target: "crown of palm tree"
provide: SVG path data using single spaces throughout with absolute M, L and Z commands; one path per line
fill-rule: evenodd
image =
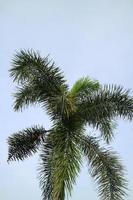
M 75 83 L 70 90 L 60 69 L 56 67 L 54 61 L 49 61 L 48 57 L 42 58 L 39 53 L 37 53 L 32 50 L 30 51 L 22 50 L 16 53 L 12 63 L 12 67 L 10 73 L 13 78 L 18 84 L 17 91 L 15 94 L 14 110 L 18 111 L 32 104 L 39 104 L 47 110 L 52 122 L 52 126 L 50 130 L 47 130 L 43 127 L 36 126 L 26 129 L 14 134 L 8 138 L 9 150 L 8 161 L 17 160 L 22 160 L 30 156 L 39 150 L 41 150 L 41 161 L 39 169 L 39 174 L 40 184 L 42 191 L 42 196 L 43 200 L 64 200 L 67 194 L 71 194 L 74 183 L 75 184 L 76 178 L 80 170 L 83 156 L 87 159 L 90 173 L 96 183 L 97 183 L 99 196 L 104 200 L 122 200 L 126 193 L 126 181 L 123 175 L 123 168 L 116 153 L 103 147 L 100 147 L 99 138 L 90 135 L 85 133 L 86 125 L 88 125 L 95 129 L 100 131 L 100 138 L 102 139 L 108 144 L 114 136 L 113 130 L 116 125 L 116 118 L 119 117 L 126 118 L 132 121 L 133 117 L 133 99 L 130 95 L 130 90 L 124 90 L 121 86 L 111 85 L 101 86 L 98 81 L 92 80 L 88 77 L 82 78 Z

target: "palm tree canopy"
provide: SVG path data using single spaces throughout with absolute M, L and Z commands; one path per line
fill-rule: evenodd
M 58 67 L 56 67 L 54 62 L 46 57 L 42 58 L 39 53 L 32 51 L 20 50 L 14 57 L 10 71 L 11 76 L 16 83 L 18 84 L 17 91 L 14 95 L 14 110 L 17 111 L 21 110 L 31 104 L 40 104 L 44 108 L 45 108 L 52 121 L 52 126 L 50 130 L 45 130 L 45 128 L 37 126 L 31 127 L 14 134 L 8 138 L 9 150 L 9 154 L 8 161 L 15 160 L 22 160 L 36 152 L 39 148 L 41 152 L 40 156 L 41 160 L 39 171 L 40 186 L 42 190 L 42 196 L 43 200 L 64 200 L 67 194 L 71 194 L 73 186 L 76 182 L 76 178 L 80 171 L 83 155 L 88 161 L 88 165 L 91 176 L 93 177 L 98 186 L 98 192 L 101 199 L 108 200 L 123 200 L 126 193 L 126 181 L 123 175 L 124 171 L 120 161 L 115 152 L 111 151 L 100 146 L 99 139 L 91 136 L 85 133 L 86 124 L 98 131 L 100 131 L 100 137 L 108 144 L 114 136 L 114 129 L 116 126 L 116 120 L 118 117 L 130 120 L 133 120 L 133 100 L 129 90 L 122 89 L 123 87 L 115 85 L 106 85 L 102 86 L 97 80 L 92 80 L 88 77 L 82 78 L 75 83 L 72 88 L 69 88 L 63 74 Z

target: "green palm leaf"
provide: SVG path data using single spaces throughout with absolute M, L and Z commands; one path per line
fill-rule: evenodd
M 113 136 L 113 128 L 115 128 L 116 124 L 115 120 L 117 116 L 118 117 L 122 117 L 131 120 L 133 119 L 133 98 L 129 95 L 129 91 L 128 90 L 124 90 L 122 87 L 114 85 L 115 86 L 105 86 L 97 91 L 95 91 L 90 95 L 86 95 L 86 94 L 82 97 L 78 103 L 79 105 L 79 115 L 81 115 L 82 119 L 84 119 L 86 123 L 93 126 L 95 128 L 99 128 L 97 129 L 101 130 L 103 137 L 108 143 Z
M 22 50 L 16 54 L 12 63 L 13 66 L 10 71 L 10 74 L 14 81 L 17 81 L 19 85 L 18 92 L 15 93 L 15 100 L 16 98 L 14 105 L 15 110 L 17 110 L 22 109 L 24 105 L 25 106 L 29 105 L 29 103 L 40 103 L 47 107 L 47 111 L 48 109 L 50 114 L 54 110 L 49 106 L 55 107 L 58 102 L 57 100 L 68 90 L 68 86 L 66 84 L 63 76 L 58 67 L 55 67 L 55 66 L 54 62 L 48 60 L 48 57 L 42 58 L 41 57 L 39 53 L 35 53 L 33 50 L 29 51 Z
M 22 85 L 24 86 L 19 87 L 21 86 L 17 87 L 17 91 L 14 95 L 15 99 L 14 104 L 14 110 L 16 111 L 23 110 L 21 109 L 27 107 L 31 104 L 33 104 L 37 103 L 38 99 L 39 101 L 39 92 L 36 90 L 35 89 L 33 86 L 29 85 Z
M 10 69 L 10 73 L 13 78 L 13 80 L 18 82 L 19 84 L 27 82 L 35 81 L 39 80 L 38 81 L 45 83 L 48 86 L 52 85 L 51 86 L 52 91 L 54 89 L 63 84 L 64 84 L 65 87 L 65 81 L 63 76 L 58 67 L 55 67 L 55 63 L 51 61 L 49 61 L 48 57 L 42 58 L 39 53 L 32 50 L 27 51 L 25 50 L 21 50 L 19 53 L 18 51 L 14 57 L 12 64 L 13 67 Z
M 17 160 L 23 160 L 23 159 L 28 157 L 32 155 L 32 154 L 37 152 L 39 146 L 45 135 L 46 131 L 44 128 L 35 126 L 35 127 L 25 129 L 25 130 L 19 132 L 14 134 L 8 138 L 9 151 L 8 156 L 8 161 Z
M 77 81 L 76 82 L 73 86 L 70 92 L 71 92 L 72 95 L 77 96 L 81 96 L 79 95 L 83 96 L 85 94 L 91 94 L 91 92 L 96 91 L 100 88 L 100 86 L 98 82 L 99 81 L 92 80 L 88 77 L 83 77 L 85 78 L 82 78 Z
M 116 155 L 116 153 L 110 151 L 103 148 L 100 148 L 98 143 L 96 139 L 92 137 L 86 137 L 84 136 L 81 141 L 81 148 L 88 159 L 89 166 L 90 172 L 92 176 L 97 183 L 99 187 L 99 188 L 98 192 L 101 197 L 101 199 L 108 200 L 122 200 L 125 195 L 125 191 L 127 184 L 126 180 L 124 179 L 124 175 L 123 168 L 119 160 Z
M 42 145 L 41 149 L 42 153 L 40 155 L 41 160 L 40 165 L 38 169 L 39 173 L 40 187 L 42 191 L 42 196 L 43 200 L 51 200 L 52 198 L 52 190 L 53 186 L 52 181 L 52 173 L 53 167 L 52 163 L 53 153 L 53 142 L 49 141 L 48 137 L 47 139 L 46 137 L 45 140 Z
M 78 137 L 77 133 L 75 136 L 71 133 L 69 133 L 67 129 L 61 125 L 62 126 L 59 125 L 55 128 L 54 128 L 52 132 L 48 141 L 48 142 L 44 143 L 41 156 L 42 162 L 40 168 L 41 182 L 40 182 L 43 193 L 43 198 L 45 199 L 64 200 L 67 195 L 71 195 L 72 187 L 73 189 L 73 184 L 75 184 L 76 178 L 80 170 L 81 162 L 81 152 L 77 147 L 76 142 L 78 138 Z

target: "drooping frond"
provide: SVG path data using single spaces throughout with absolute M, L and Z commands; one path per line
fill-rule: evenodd
M 17 81 L 20 87 L 17 93 L 16 91 L 15 98 L 16 98 L 14 107 L 17 110 L 21 109 L 28 102 L 29 104 L 29 98 L 31 102 L 32 103 L 40 103 L 49 105 L 54 97 L 56 100 L 58 96 L 62 96 L 62 94 L 68 90 L 68 86 L 67 86 L 63 76 L 58 67 L 56 67 L 54 62 L 50 61 L 49 61 L 48 57 L 42 58 L 41 58 L 40 54 L 35 52 L 32 50 L 30 51 L 22 50 L 16 54 L 13 61 L 12 66 L 14 66 L 10 69 L 10 73 L 11 77 L 13 77 L 14 81 Z M 24 97 L 25 101 L 20 97 Z M 25 100 L 28 99 L 28 101 Z
M 39 80 L 50 86 L 50 85 L 53 87 L 57 87 L 65 83 L 64 77 L 60 71 L 61 70 L 57 67 L 55 67 L 55 63 L 49 60 L 48 57 L 42 58 L 39 53 L 32 50 L 20 50 L 20 52 L 17 52 L 15 56 L 14 57 L 12 64 L 13 67 L 10 69 L 10 73 L 14 80 L 15 81 L 16 81 L 19 83 L 23 83 L 28 81 L 28 82 L 34 79 L 37 80 Z
M 84 77 L 86 78 L 82 78 L 77 81 L 76 82 L 73 86 L 70 92 L 71 94 L 75 96 L 79 96 L 80 94 L 83 95 L 87 93 L 88 94 L 89 94 L 94 91 L 98 90 L 100 86 L 98 82 L 99 81 L 92 80 L 88 77 Z
M 8 161 L 17 160 L 22 160 L 30 156 L 37 151 L 40 144 L 43 139 L 45 132 L 46 132 L 44 128 L 43 127 L 39 127 L 35 126 L 34 127 L 25 129 L 25 130 L 19 132 L 14 134 L 8 138 L 9 151 L 8 152 Z
M 110 128 L 110 130 L 112 130 L 111 125 L 114 118 L 119 117 L 128 118 L 126 119 L 132 120 L 133 118 L 133 98 L 130 96 L 129 91 L 123 90 L 123 88 L 119 86 L 104 86 L 104 87 L 99 89 L 99 90 L 94 92 L 90 95 L 84 95 L 84 97 L 80 99 L 78 106 L 78 111 L 81 116 L 89 125 L 93 125 L 95 127 L 100 129 L 105 137 L 104 138 L 106 139 L 106 135 Z M 109 133 L 111 137 L 111 132 L 114 133 L 112 132 L 113 131 L 109 132 Z M 109 137 L 106 141 L 109 141 Z M 108 129 L 106 133 L 106 128 Z
M 42 169 L 41 172 L 42 176 L 41 181 L 41 187 L 43 191 L 44 197 L 44 199 L 53 200 L 64 200 L 67 194 L 71 195 L 72 187 L 73 189 L 73 184 L 75 184 L 77 174 L 79 173 L 81 161 L 81 153 L 79 149 L 77 148 L 76 143 L 76 135 L 75 138 L 73 134 L 68 132 L 65 127 L 59 125 L 59 126 L 55 128 L 50 138 L 53 142 L 54 140 L 52 154 L 50 162 L 49 161 L 49 150 L 48 152 L 46 148 L 45 150 L 45 143 L 44 145 L 44 149 L 41 157 L 43 161 L 40 169 Z M 50 186 L 52 186 L 52 188 L 51 199 L 50 198 L 49 199 L 51 190 Z M 49 185 L 49 177 L 50 179 L 50 184 L 52 185 Z M 51 171 L 48 170 L 51 169 Z M 49 166 L 50 163 L 50 168 Z
M 53 191 L 52 198 L 55 200 L 64 200 L 66 195 L 68 194 L 71 195 L 71 192 L 73 188 L 73 184 L 75 184 L 76 178 L 80 170 L 81 160 L 81 153 L 79 149 L 77 148 L 77 144 L 76 144 L 78 136 L 78 133 L 74 133 L 62 125 L 60 124 L 54 128 L 56 132 L 52 135 L 55 139 L 54 158 L 53 163 L 54 167 L 53 176 L 52 174 L 53 184 Z
M 41 161 L 40 165 L 38 169 L 39 173 L 40 187 L 42 191 L 42 196 L 43 200 L 52 200 L 52 172 L 53 164 L 52 166 L 53 152 L 53 142 L 51 141 L 49 141 L 48 136 L 43 143 L 41 147 L 42 153 L 40 155 Z
M 100 148 L 98 143 L 96 139 L 92 137 L 87 137 L 83 136 L 81 140 L 80 146 L 88 160 L 89 164 L 89 168 L 91 175 L 94 179 L 97 184 L 98 184 L 98 188 L 99 196 L 104 200 L 123 200 L 123 199 L 126 194 L 126 186 L 127 184 L 124 178 L 123 168 L 119 160 L 116 155 L 116 153 L 108 150 L 103 149 L 105 148 Z
M 69 193 L 70 196 L 73 188 L 73 186 L 76 182 L 76 178 L 79 172 L 80 168 L 80 164 L 81 160 L 80 155 L 81 157 L 80 152 L 74 143 L 72 141 L 70 142 L 69 142 L 68 146 L 65 150 L 65 147 L 61 146 L 56 149 L 55 154 L 56 157 L 53 162 L 54 166 L 53 174 L 52 179 L 53 177 L 53 193 L 52 195 L 54 200 L 64 200 L 65 198 Z
M 34 104 L 38 102 L 39 101 L 39 97 L 40 97 L 39 91 L 35 90 L 35 88 L 30 85 L 24 85 L 20 87 L 17 87 L 17 91 L 14 95 L 14 109 L 15 111 L 22 110 L 22 108 L 29 106 L 30 104 Z
M 114 138 L 115 132 L 114 132 L 116 128 L 117 125 L 116 120 L 109 118 L 103 118 L 99 119 L 93 118 L 90 120 L 86 122 L 92 127 L 92 128 L 97 129 L 100 131 L 100 135 L 104 140 L 108 145 L 112 140 Z
M 116 116 L 123 117 L 123 118 L 127 118 L 128 120 L 132 120 L 133 118 L 133 97 L 131 96 L 130 95 L 130 90 L 124 90 L 122 86 L 112 85 L 105 85 L 101 91 L 99 95 L 101 96 L 101 100 L 105 101 L 105 105 L 109 106 L 108 105 L 107 103 L 109 102 L 111 109 L 111 103 L 113 108 L 112 110 L 112 114 L 114 112 Z
M 96 115 L 100 114 L 99 119 L 103 116 L 103 118 L 106 117 L 114 117 L 118 116 L 122 117 L 127 118 L 130 120 L 132 120 L 133 116 L 133 99 L 130 95 L 129 92 L 131 91 L 127 90 L 124 90 L 122 87 L 114 85 L 112 86 L 105 86 L 97 91 L 93 93 L 89 97 L 89 95 L 85 97 L 84 102 L 83 100 L 84 106 L 85 106 L 89 109 L 88 111 L 96 113 Z
M 117 125 L 116 121 L 112 119 L 106 118 L 107 119 L 102 119 L 98 121 L 100 122 L 96 122 L 97 128 L 98 129 L 100 130 L 102 138 L 104 139 L 104 142 L 105 140 L 108 145 L 112 140 L 114 137 L 114 130 L 115 130 Z M 95 125 L 94 126 L 95 128 Z

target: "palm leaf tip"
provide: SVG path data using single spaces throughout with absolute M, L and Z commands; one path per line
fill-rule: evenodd
M 54 81 L 55 86 L 60 84 L 60 85 L 64 84 L 65 86 L 65 82 L 64 77 L 62 73 L 58 67 L 56 67 L 54 62 L 48 59 L 48 56 L 43 58 L 43 57 L 40 56 L 39 52 L 35 52 L 34 50 L 19 50 L 21 51 L 17 52 L 16 53 L 13 60 L 12 61 L 12 68 L 9 70 L 10 74 L 14 81 L 16 81 L 21 84 L 22 83 L 35 79 L 37 80 L 42 79 L 43 81 L 44 77 L 46 81 Z
M 107 119 L 105 120 L 100 120 L 99 124 L 96 125 L 99 126 L 99 129 L 101 133 L 101 135 L 105 142 L 108 144 L 111 142 L 114 137 L 114 130 L 116 129 L 117 125 L 116 121 L 114 120 Z
M 101 91 L 99 95 L 100 95 L 105 102 L 105 106 L 107 104 L 109 108 L 110 114 L 114 115 L 115 116 L 126 118 L 130 120 L 132 120 L 133 118 L 133 98 L 130 94 L 130 90 L 127 90 L 122 87 L 123 86 L 111 85 L 105 85 Z
M 46 130 L 42 127 L 38 127 L 36 126 L 34 127 L 25 129 L 25 130 L 19 132 L 14 134 L 8 138 L 9 151 L 8 152 L 8 163 L 9 161 L 18 160 L 23 160 L 23 159 L 28 157 L 32 155 L 32 154 L 37 152 L 38 148 L 41 143 L 42 140 L 45 135 Z
M 100 148 L 98 143 L 96 139 L 92 137 L 87 137 L 83 138 L 81 147 L 85 155 L 88 159 L 89 164 L 90 168 L 89 168 L 91 175 L 94 179 L 95 181 L 98 185 L 98 189 L 99 195 L 101 199 L 108 200 L 123 200 L 126 195 L 127 186 L 127 182 L 124 178 L 124 171 L 123 167 L 120 162 L 115 153 L 108 150 L 103 149 L 105 148 Z
M 38 99 L 39 99 L 39 97 L 38 93 L 33 86 L 34 85 L 24 85 L 23 83 L 23 86 L 17 87 L 17 90 L 15 94 L 14 92 L 14 103 L 13 107 L 15 111 L 17 111 L 22 110 L 22 109 L 27 107 L 31 104 L 35 104 L 34 105 L 36 104 Z
M 98 81 L 94 80 L 92 80 L 88 77 L 84 77 L 82 78 L 77 81 L 76 82 L 73 86 L 71 90 L 71 93 L 74 95 L 79 95 L 80 93 L 84 94 L 85 93 L 90 93 L 90 92 L 98 90 L 100 86 Z

